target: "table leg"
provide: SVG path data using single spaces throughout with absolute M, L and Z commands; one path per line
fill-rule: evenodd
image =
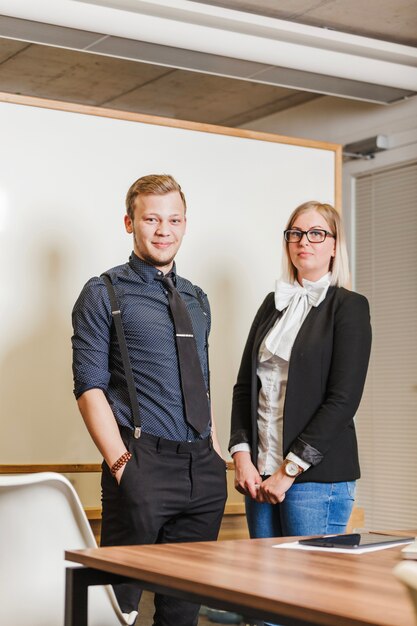
M 66 571 L 65 610 L 64 626 L 88 626 L 88 587 L 96 585 L 116 584 L 126 580 L 126 578 L 117 575 L 87 567 L 68 567 Z
M 88 581 L 85 580 L 85 576 L 80 572 L 84 572 L 84 568 L 75 568 L 69 567 L 66 571 L 65 609 L 65 626 L 87 626 L 88 618 Z

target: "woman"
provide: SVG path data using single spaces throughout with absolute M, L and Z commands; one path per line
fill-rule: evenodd
M 332 206 L 312 201 L 301 205 L 291 215 L 284 233 L 284 280 L 278 282 L 275 291 L 267 296 L 255 317 L 246 344 L 233 396 L 231 435 L 229 447 L 235 466 L 235 487 L 246 496 L 246 512 L 251 537 L 263 537 L 339 533 L 344 532 L 353 506 L 356 479 L 360 476 L 355 428 L 353 419 L 361 398 L 368 365 L 371 341 L 369 307 L 366 298 L 347 289 L 349 278 L 347 253 L 340 216 Z

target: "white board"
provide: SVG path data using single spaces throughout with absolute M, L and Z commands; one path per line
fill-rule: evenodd
M 71 309 L 84 283 L 92 276 L 127 260 L 133 245 L 123 226 L 125 194 L 133 180 L 148 173 L 170 173 L 180 182 L 188 202 L 188 230 L 177 258 L 177 272 L 199 285 L 208 293 L 212 308 L 211 361 L 213 401 L 221 442 L 226 452 L 229 430 L 232 389 L 249 327 L 256 310 L 280 273 L 282 230 L 291 211 L 302 202 L 313 199 L 335 203 L 335 150 L 310 147 L 138 122 L 3 102 L 0 106 L 0 265 L 2 270 L 0 344 L 0 463 L 59 463 L 96 462 L 100 459 L 85 429 L 72 394 L 70 323 Z

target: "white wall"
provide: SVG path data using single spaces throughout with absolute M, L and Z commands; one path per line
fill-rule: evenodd
M 417 97 L 388 106 L 379 105 L 327 96 L 324 96 L 305 104 L 262 118 L 243 127 L 261 131 L 270 132 L 299 137 L 345 144 L 381 133 L 392 135 L 392 141 L 395 146 L 399 142 L 406 143 L 407 137 L 399 137 L 403 132 L 413 130 L 417 132 Z M 417 135 L 414 135 L 414 142 L 417 142 Z

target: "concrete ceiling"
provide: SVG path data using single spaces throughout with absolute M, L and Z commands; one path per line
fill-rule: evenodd
M 417 2 L 413 0 L 242 0 L 220 0 L 216 1 L 198 0 L 190 0 L 199 4 L 207 4 L 256 14 L 302 24 L 331 29 L 343 32 L 411 46 L 417 47 Z
M 318 97 L 316 94 L 256 83 L 160 66 L 70 50 L 0 38 L 0 91 L 78 103 L 199 122 L 229 126 L 238 126 L 270 114 Z
M 238 126 L 322 96 L 313 90 L 309 91 L 207 73 L 203 67 L 202 71 L 179 69 L 162 64 L 117 58 L 108 49 L 99 54 L 81 50 L 89 46 L 89 37 L 93 33 L 68 29 L 0 16 L 0 59 L 0 91 L 14 93 L 189 120 L 229 126 Z M 417 3 L 413 0 L 286 0 L 278 2 L 274 0 L 251 1 L 224 0 L 204 3 L 342 31 L 417 46 Z M 67 35 L 78 37 L 81 43 L 76 45 L 64 42 Z M 388 101 L 394 101 L 408 94 L 399 90 Z M 148 56 L 151 61 L 157 57 L 154 49 Z M 198 0 L 191 0 L 191 3 L 203 4 Z M 113 38 L 113 44 L 117 46 L 117 38 Z

